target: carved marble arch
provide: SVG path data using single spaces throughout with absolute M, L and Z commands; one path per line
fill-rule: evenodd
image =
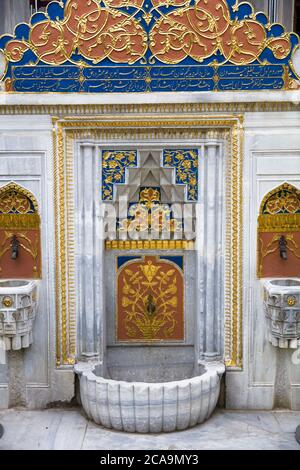
M 35 214 L 39 214 L 38 204 L 36 199 L 34 195 L 28 190 L 14 182 L 10 182 L 0 188 L 0 214 L 15 215 Z
M 300 190 L 296 187 L 286 182 L 285 182 L 267 193 L 261 202 L 259 214 L 262 215 L 290 214 L 296 214 L 300 213 Z

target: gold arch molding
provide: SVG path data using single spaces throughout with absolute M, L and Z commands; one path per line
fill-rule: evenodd
M 27 198 L 32 202 L 34 209 L 34 210 L 37 214 L 39 212 L 38 203 L 34 195 L 28 190 L 18 184 L 14 182 L 10 182 L 1 187 L 0 188 L 0 198 L 1 198 L 6 194 L 12 191 L 14 191 L 21 195 L 26 197 Z
M 130 141 L 132 145 L 145 141 L 162 139 L 169 140 L 182 139 L 184 134 L 190 139 L 217 139 L 225 145 L 226 165 L 226 226 L 225 271 L 224 341 L 225 359 L 227 367 L 240 369 L 242 365 L 242 311 L 243 307 L 242 290 L 242 189 L 244 123 L 242 115 L 188 115 L 179 113 L 170 115 L 158 114 L 152 117 L 142 114 L 129 116 L 115 115 L 106 120 L 105 116 L 85 117 L 53 118 L 54 171 L 56 223 L 56 331 L 57 367 L 75 364 L 76 358 L 76 295 L 75 272 L 75 218 L 74 195 L 74 150 L 76 141 L 85 140 L 97 142 L 106 140 L 119 142 Z

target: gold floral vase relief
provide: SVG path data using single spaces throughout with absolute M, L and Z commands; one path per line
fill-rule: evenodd
M 158 256 L 145 256 L 141 259 L 137 259 L 128 262 L 119 269 L 117 283 L 117 341 L 125 342 L 184 341 L 184 285 L 183 272 L 174 262 L 163 259 Z

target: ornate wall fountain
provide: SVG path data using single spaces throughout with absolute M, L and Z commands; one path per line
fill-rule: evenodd
M 85 411 L 98 422 L 121 429 L 120 416 L 128 430 L 173 430 L 178 422 L 175 408 L 169 408 L 167 422 L 149 423 L 142 417 L 134 423 L 152 389 L 171 398 L 178 392 L 178 409 L 184 412 L 183 401 L 194 408 L 194 421 L 186 414 L 179 427 L 183 428 L 205 420 L 215 408 L 223 366 L 215 368 L 212 362 L 226 362 L 226 406 L 233 408 L 273 408 L 278 371 L 289 370 L 286 377 L 290 398 L 287 406 L 298 408 L 299 373 L 287 354 L 285 367 L 279 366 L 266 334 L 261 283 L 257 276 L 257 217 L 263 196 L 287 181 L 299 188 L 299 62 L 299 38 L 278 24 L 272 25 L 264 13 L 255 13 L 249 4 L 233 0 L 199 1 L 194 5 L 160 1 L 145 2 L 133 0 L 129 11 L 122 2 L 114 2 L 107 13 L 98 1 L 64 0 L 51 3 L 47 11 L 33 16 L 30 23 L 17 26 L 14 35 L 0 37 L 0 72 L 3 76 L 0 98 L 0 179 L 3 186 L 13 181 L 37 196 L 41 215 L 40 258 L 35 266 L 39 275 L 43 265 L 43 278 L 40 283 L 40 301 L 42 314 L 35 319 L 39 334 L 24 355 L 22 403 L 33 408 L 57 401 L 70 401 L 74 394 L 74 363 L 80 376 Z M 15 366 L 0 365 L 0 406 L 9 406 L 8 378 Z M 104 54 L 101 40 L 107 35 L 106 13 L 116 22 L 112 41 Z M 125 399 L 136 400 L 139 407 L 130 406 L 130 416 L 119 415 Z M 184 31 L 180 48 L 173 40 L 174 21 L 176 31 Z M 115 49 L 112 43 L 125 40 L 131 47 Z M 166 35 L 172 47 L 166 49 L 159 39 Z M 107 409 L 113 405 L 113 423 L 107 419 Z M 103 399 L 101 414 L 95 405 L 100 394 Z M 256 37 L 254 45 L 249 36 L 249 27 Z M 200 26 L 195 10 L 205 18 Z M 188 209 L 187 222 L 180 208 Z M 121 402 L 115 392 L 122 389 Z M 57 39 L 62 48 L 52 46 Z
M 222 241 L 225 236 L 223 223 L 225 207 L 224 172 L 224 142 L 198 142 L 198 146 L 175 146 L 172 140 L 161 147 L 153 142 L 141 142 L 135 147 L 113 149 L 113 144 L 107 150 L 92 144 L 84 146 L 77 154 L 77 175 L 84 173 L 87 178 L 80 186 L 77 200 L 84 199 L 77 217 L 81 224 L 75 228 L 83 257 L 78 260 L 77 269 L 86 280 L 81 286 L 81 298 L 90 300 L 91 286 L 87 279 L 94 275 L 94 300 L 99 294 L 99 282 L 95 274 L 86 269 L 86 261 L 98 259 L 97 239 L 104 239 L 102 288 L 104 292 L 105 304 L 99 314 L 103 329 L 100 342 L 103 352 L 103 361 L 90 364 L 78 363 L 75 368 L 80 377 L 82 402 L 87 414 L 97 422 L 120 430 L 144 432 L 170 431 L 187 427 L 203 421 L 212 413 L 219 395 L 220 381 L 224 368 L 221 360 L 223 353 L 222 340 L 223 322 L 220 315 L 224 301 L 221 277 L 223 272 L 222 253 Z M 103 225 L 104 233 L 94 231 L 94 242 L 85 253 L 86 240 L 91 236 L 91 227 L 81 223 L 83 215 L 87 217 L 87 204 L 94 207 L 92 213 L 104 211 Z M 97 173 L 102 180 L 102 205 L 96 192 L 88 195 L 87 186 L 91 184 L 86 172 L 87 165 L 91 169 L 97 165 L 103 170 Z M 203 221 L 196 220 L 199 192 L 209 194 L 203 207 Z M 204 234 L 201 250 L 204 254 L 201 262 L 204 275 L 200 282 L 198 257 L 200 249 L 199 230 L 201 225 Z M 200 330 L 197 304 L 202 306 L 203 323 Z M 99 412 L 90 404 L 91 392 L 87 390 L 95 390 L 94 396 Z M 114 397 L 119 386 L 122 393 L 116 405 Z M 208 188 L 204 175 L 216 183 Z M 177 387 L 180 392 L 174 405 L 174 391 Z M 201 180 L 204 187 L 200 189 L 199 168 L 203 173 Z M 202 283 L 201 292 L 197 294 L 197 284 Z M 192 419 L 189 411 L 192 406 L 195 410 Z M 215 260 L 209 265 L 207 256 Z M 94 185 L 100 187 L 100 181 L 95 180 Z M 111 421 L 106 420 L 109 410 Z M 84 308 L 81 313 L 86 316 L 87 312 Z M 85 329 L 82 338 L 89 333 Z M 125 401 L 128 413 L 124 411 Z

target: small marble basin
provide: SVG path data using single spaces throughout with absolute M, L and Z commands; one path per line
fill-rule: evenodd
M 6 280 L 2 281 L 1 279 L 0 284 L 0 295 L 2 294 L 11 293 L 22 292 L 22 293 L 28 290 L 31 291 L 32 289 L 33 283 L 35 286 L 36 281 L 18 280 Z
M 0 339 L 4 344 L 6 350 L 19 350 L 23 348 L 27 348 L 33 343 L 33 325 L 36 314 L 38 303 L 38 293 L 39 281 L 31 280 L 0 280 Z
M 266 281 L 266 283 L 264 284 L 269 285 L 275 287 L 275 289 L 278 289 L 278 287 L 283 288 L 296 288 L 300 293 L 300 280 L 292 278 L 290 279 L 285 279 L 287 278 L 283 279 L 278 279 Z
M 284 278 L 280 279 L 271 279 L 264 281 L 264 310 L 268 328 L 268 333 L 269 341 L 275 346 L 282 348 L 289 348 L 296 349 L 300 344 L 300 279 L 296 278 Z

